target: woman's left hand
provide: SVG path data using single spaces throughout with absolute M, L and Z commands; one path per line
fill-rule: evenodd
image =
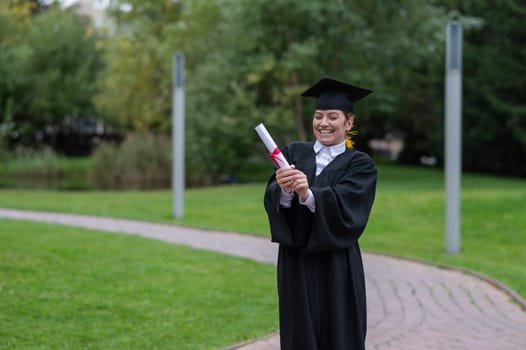
M 297 170 L 294 176 L 295 178 L 293 184 L 293 189 L 302 200 L 306 200 L 308 196 L 309 185 L 307 177 L 304 173 L 299 170 Z

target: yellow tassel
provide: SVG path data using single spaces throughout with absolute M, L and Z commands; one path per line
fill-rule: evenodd
M 351 136 L 354 136 L 358 134 L 358 131 L 348 131 L 348 135 L 346 136 L 345 141 L 346 147 L 350 149 L 354 148 L 354 141 L 352 141 Z

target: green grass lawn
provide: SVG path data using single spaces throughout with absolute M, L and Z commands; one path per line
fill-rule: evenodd
M 0 349 L 216 349 L 277 330 L 277 299 L 275 285 L 275 268 L 271 265 L 166 243 L 136 236 L 114 234 L 57 225 L 0 219 Z
M 526 200 L 526 180 L 494 177 L 467 174 L 463 176 L 462 191 L 462 252 L 458 255 L 445 255 L 444 250 L 444 196 L 442 172 L 434 169 L 399 167 L 382 165 L 379 169 L 377 196 L 369 225 L 360 242 L 364 250 L 405 256 L 439 263 L 467 268 L 494 277 L 510 286 L 526 298 L 526 216 L 523 211 Z M 172 220 L 171 191 L 73 192 L 6 190 L 0 191 L 0 207 L 6 207 L 88 214 L 165 222 L 263 235 L 268 235 L 268 226 L 262 203 L 264 183 L 222 186 L 187 190 L 185 198 L 186 202 L 185 217 L 181 220 Z M 201 288 L 195 288 L 194 297 L 198 300 L 202 299 Z M 275 280 L 268 280 L 270 292 L 274 295 Z M 276 326 L 273 320 L 267 323 L 269 330 Z M 243 330 L 257 329 L 247 324 L 242 327 Z M 22 223 L 18 231 L 23 231 L 28 223 Z M 259 312 L 252 312 L 251 317 L 260 318 Z
M 193 226 L 267 235 L 268 227 L 262 201 L 264 188 L 264 184 L 251 184 L 249 185 L 223 186 L 207 188 L 197 188 L 188 190 L 185 196 L 185 216 L 183 220 L 174 220 L 172 213 L 172 196 L 170 191 L 76 191 L 0 190 L 0 207 L 20 208 L 118 217 L 143 220 L 176 223 Z
M 445 201 L 443 187 L 443 177 L 441 172 L 428 169 L 414 169 L 390 167 L 381 167 L 376 201 L 368 228 L 362 239 L 362 246 L 365 250 L 383 252 L 426 260 L 448 265 L 463 267 L 491 276 L 512 287 L 526 298 L 526 216 L 524 211 L 526 200 L 526 180 L 503 178 L 467 174 L 463 176 L 461 212 L 461 255 L 445 255 L 444 223 Z

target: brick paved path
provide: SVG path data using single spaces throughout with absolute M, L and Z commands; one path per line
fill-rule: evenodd
M 404 259 L 364 253 L 368 303 L 368 326 L 367 349 L 392 350 L 526 350 L 526 302 L 515 293 L 494 281 L 479 277 L 456 270 L 442 268 Z M 276 246 L 264 238 L 216 231 L 208 231 L 172 225 L 78 215 L 0 209 L 0 217 L 33 220 L 117 232 L 137 234 L 202 249 L 212 250 L 265 262 L 276 263 Z M 279 334 L 264 337 L 258 340 L 232 346 L 228 349 L 247 350 L 279 350 Z

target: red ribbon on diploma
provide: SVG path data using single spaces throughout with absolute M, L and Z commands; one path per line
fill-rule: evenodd
M 277 167 L 280 167 L 279 157 L 278 156 L 281 152 L 279 148 L 277 146 L 269 155 L 272 160 Z

